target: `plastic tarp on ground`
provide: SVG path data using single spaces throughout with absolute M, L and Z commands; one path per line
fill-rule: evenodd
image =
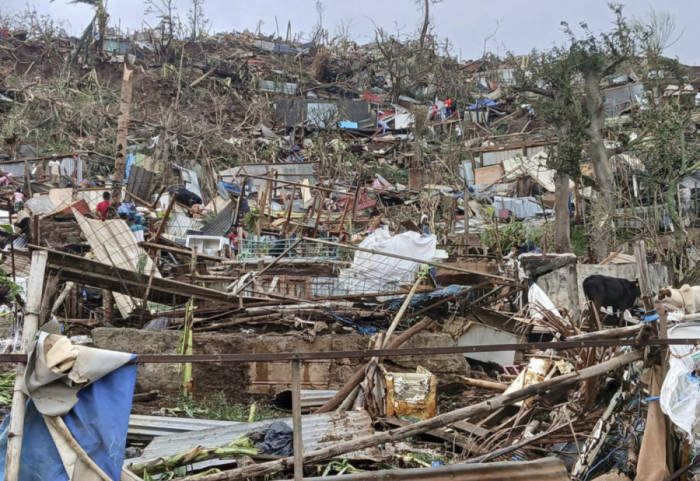
M 372 293 L 398 291 L 401 284 L 412 284 L 421 264 L 416 262 L 360 251 L 356 251 L 352 265 L 348 268 L 341 270 L 338 281 L 338 289 L 349 294 Z M 385 228 L 381 228 L 368 236 L 359 246 L 365 249 L 408 257 L 426 261 L 430 261 L 436 257 L 437 237 L 433 234 L 424 236 L 415 232 L 406 232 L 393 236 Z
M 663 383 L 660 395 L 660 403 L 662 411 L 668 416 L 674 424 L 687 433 L 691 441 L 696 438 L 700 438 L 700 423 L 698 423 L 698 411 L 700 407 L 700 378 L 693 376 L 694 367 L 696 363 L 700 363 L 700 347 L 692 345 L 669 345 L 671 355 L 669 361 L 669 370 Z M 668 330 L 668 339 L 696 338 L 700 337 L 700 322 L 693 322 L 678 325 Z

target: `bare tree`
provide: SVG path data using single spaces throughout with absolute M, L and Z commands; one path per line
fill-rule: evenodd
M 192 41 L 198 39 L 201 35 L 207 31 L 211 23 L 211 21 L 205 16 L 204 9 L 204 4 L 205 0 L 191 0 L 191 7 L 188 14 L 188 19 L 190 24 Z
M 415 0 L 416 4 L 420 10 L 423 14 L 423 19 L 422 26 L 420 32 L 419 45 L 422 50 L 424 47 L 425 41 L 430 31 L 430 5 L 433 4 L 439 3 L 443 0 Z
M 167 50 L 172 42 L 175 38 L 180 25 L 180 20 L 177 11 L 175 0 L 145 0 L 146 8 L 144 14 L 155 16 L 159 21 L 156 28 L 160 31 L 159 50 L 163 53 Z

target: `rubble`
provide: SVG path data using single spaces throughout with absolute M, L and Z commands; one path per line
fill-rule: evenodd
M 20 31 L 0 37 L 0 291 L 3 323 L 0 361 L 17 364 L 11 411 L 0 429 L 0 446 L 5 445 L 7 478 L 181 479 L 224 480 L 265 478 L 325 479 L 334 473 L 350 480 L 434 478 L 485 479 L 672 479 L 697 468 L 698 321 L 696 289 L 700 273 L 698 258 L 697 86 L 685 80 L 698 70 L 678 65 L 659 78 L 642 54 L 626 56 L 598 81 L 599 110 L 585 104 L 592 94 L 580 71 L 560 89 L 572 88 L 560 109 L 580 107 L 581 139 L 551 116 L 556 86 L 535 57 L 484 58 L 461 63 L 437 50 L 437 37 L 400 40 L 379 31 L 371 44 L 292 37 L 245 32 L 163 39 L 163 28 L 127 34 L 111 28 L 78 39 Z M 605 275 L 639 288 L 636 307 L 618 314 L 586 297 L 582 283 Z M 73 428 L 91 416 L 98 420 L 79 433 Z M 662 130 L 672 119 L 684 119 L 673 133 Z M 557 53 L 554 65 L 565 65 L 567 55 Z

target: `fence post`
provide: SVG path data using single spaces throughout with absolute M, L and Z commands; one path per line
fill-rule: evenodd
M 292 361 L 292 404 L 293 426 L 293 442 L 294 464 L 294 481 L 302 481 L 303 477 L 303 446 L 302 427 L 301 404 L 301 362 L 298 358 Z

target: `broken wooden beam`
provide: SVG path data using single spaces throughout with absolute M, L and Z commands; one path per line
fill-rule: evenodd
M 643 351 L 639 350 L 622 355 L 597 365 L 541 382 L 507 394 L 499 395 L 477 404 L 446 413 L 425 421 L 421 421 L 410 425 L 345 442 L 336 443 L 329 447 L 305 453 L 302 460 L 306 464 L 317 463 L 336 456 L 382 444 L 394 442 L 438 428 L 448 426 L 453 422 L 488 413 L 514 403 L 548 391 L 553 388 L 560 389 L 620 368 L 643 357 Z M 201 477 L 198 481 L 233 481 L 265 475 L 270 473 L 285 471 L 294 465 L 294 457 L 287 457 L 276 461 L 252 465 Z
M 174 297 L 176 302 L 185 301 L 191 297 L 205 301 L 218 302 L 229 304 L 238 304 L 238 296 L 212 289 L 164 278 L 153 277 L 150 288 L 147 288 L 148 276 L 112 266 L 67 253 L 35 246 L 29 246 L 35 250 L 45 250 L 48 254 L 47 268 L 51 271 L 58 272 L 61 278 L 67 280 L 126 294 L 132 297 L 143 298 L 148 289 L 148 299 L 153 302 L 172 303 Z M 270 301 L 268 299 L 246 296 L 243 301 L 250 304 L 260 301 Z M 279 304 L 286 302 L 280 299 Z
M 365 373 L 364 369 L 358 369 L 355 373 L 338 392 L 336 395 L 314 412 L 319 413 L 330 412 L 340 405 L 351 392 L 361 383 L 364 378 Z M 433 324 L 433 320 L 425 316 L 422 320 L 404 332 L 386 346 L 389 349 L 395 349 L 399 347 L 406 341 L 418 333 L 426 329 Z

